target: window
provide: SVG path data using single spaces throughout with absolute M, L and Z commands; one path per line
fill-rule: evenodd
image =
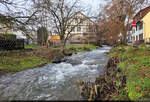
M 77 27 L 77 32 L 81 32 L 81 27 Z
M 78 24 L 78 20 L 79 19 L 75 18 L 75 24 Z
M 83 24 L 84 19 L 82 17 L 80 20 L 80 24 Z
M 71 27 L 72 32 L 75 32 L 75 27 Z
M 79 17 L 78 22 L 79 23 L 81 23 L 81 19 Z
M 142 22 L 139 26 L 139 30 L 143 29 L 143 25 Z
M 135 36 L 133 36 L 133 41 L 135 41 Z
M 80 37 L 78 37 L 77 40 L 80 40 Z
M 136 36 L 136 40 L 138 40 L 138 36 Z
M 139 36 L 139 40 L 143 40 L 143 34 L 140 34 Z

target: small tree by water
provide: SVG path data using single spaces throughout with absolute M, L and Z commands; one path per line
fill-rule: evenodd
M 44 27 L 40 27 L 37 32 L 37 36 L 38 44 L 41 45 L 46 45 L 48 37 L 48 32 L 46 28 Z

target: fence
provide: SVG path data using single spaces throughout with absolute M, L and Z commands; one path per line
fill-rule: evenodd
M 59 39 L 50 39 L 49 41 L 49 45 L 52 46 L 61 46 L 61 40 Z
M 24 49 L 24 39 L 0 39 L 0 50 L 13 50 Z

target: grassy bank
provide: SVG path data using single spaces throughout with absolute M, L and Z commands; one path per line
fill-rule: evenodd
M 138 47 L 139 48 L 128 46 L 121 46 L 114 48 L 110 51 L 110 56 L 113 57 L 117 57 L 122 60 L 121 63 L 119 63 L 117 67 L 117 68 L 122 71 L 116 74 L 118 74 L 117 77 L 118 78 L 124 75 L 126 76 L 126 84 L 125 88 L 123 88 L 119 90 L 119 94 L 113 96 L 113 99 L 118 100 L 125 100 L 126 95 L 130 100 L 136 101 L 134 100 L 150 100 L 150 48 L 147 47 L 143 45 L 142 45 Z M 119 80 L 118 79 L 117 82 L 118 85 L 122 83 Z
M 40 66 L 43 64 L 45 64 L 49 62 L 45 59 L 39 58 L 41 57 L 33 56 L 26 56 L 28 57 L 20 58 L 13 58 L 12 60 L 12 57 L 4 57 L 1 59 L 0 66 L 0 70 L 5 70 L 7 72 L 17 72 L 23 70 L 32 68 Z
M 72 48 L 75 49 L 75 52 L 82 52 L 91 51 L 98 48 L 98 46 L 96 46 L 89 44 L 90 45 L 86 44 L 88 45 L 81 45 L 77 46 L 67 45 L 66 48 L 68 49 Z
M 80 93 L 82 97 L 89 100 L 89 101 L 100 100 L 125 101 L 130 101 L 128 100 L 137 101 L 149 101 L 150 99 L 150 48 L 149 48 L 144 45 L 142 45 L 138 47 L 124 46 L 119 46 L 112 49 L 111 50 L 109 54 L 110 56 L 110 58 L 106 67 L 104 74 L 97 77 L 95 82 L 91 82 L 81 81 L 80 84 Z
M 4 72 L 7 73 L 12 72 L 16 72 L 28 69 L 34 68 L 45 65 L 46 64 L 51 63 L 53 61 L 55 57 L 61 54 L 62 54 L 61 49 L 60 47 L 54 48 L 50 47 L 48 48 L 35 45 L 26 45 L 25 48 L 25 50 L 7 51 L 1 51 L 0 54 L 0 73 L 3 74 Z M 84 47 L 82 46 L 66 46 L 66 52 L 69 52 L 69 49 L 74 49 L 70 51 L 74 51 L 71 53 L 80 52 L 81 52 L 93 50 L 97 48 L 96 46 L 90 45 L 85 45 Z M 29 49 L 31 50 L 26 50 Z

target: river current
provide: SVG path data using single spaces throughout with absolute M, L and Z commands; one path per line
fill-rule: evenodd
M 8 74 L 0 77 L 0 100 L 78 100 L 80 99 L 79 86 L 78 84 L 79 80 L 86 80 L 95 81 L 96 77 L 103 73 L 105 69 L 105 65 L 107 64 L 109 58 L 106 53 L 107 51 L 108 53 L 111 48 L 107 46 L 102 46 L 104 47 L 89 52 L 83 53 L 74 54 L 70 57 L 67 57 L 67 61 L 57 64 L 48 64 L 42 67 L 27 70 L 13 74 Z

